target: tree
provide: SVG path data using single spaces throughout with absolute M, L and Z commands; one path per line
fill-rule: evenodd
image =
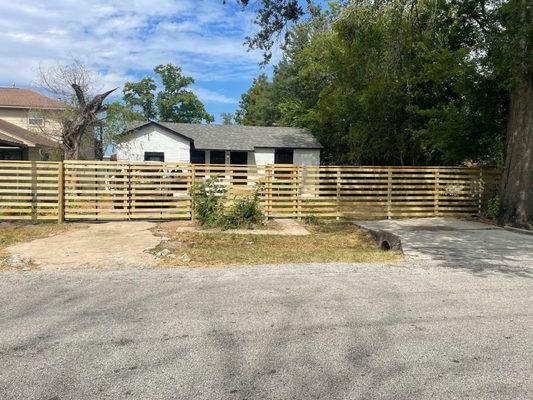
M 263 51 L 264 57 L 263 65 L 268 63 L 272 56 L 272 48 L 282 32 L 285 31 L 286 38 L 289 33 L 287 30 L 291 23 L 296 22 L 304 14 L 304 10 L 299 4 L 298 0 L 259 0 L 255 22 L 260 28 L 258 32 L 253 36 L 246 38 L 246 42 L 251 49 L 259 49 Z M 250 0 L 237 0 L 238 3 L 245 7 L 249 6 Z M 306 2 L 310 5 L 312 1 L 308 0 Z
M 129 82 L 124 85 L 123 99 L 125 104 L 133 110 L 141 114 L 146 119 L 151 119 L 169 122 L 196 123 L 206 122 L 209 123 L 214 121 L 214 117 L 207 112 L 204 105 L 193 92 L 187 89 L 195 80 L 191 77 L 183 75 L 181 67 L 170 64 L 156 66 L 154 71 L 160 79 L 163 87 L 161 91 L 157 92 L 157 86 L 153 78 L 149 77 L 145 77 L 138 82 Z
M 107 104 L 99 125 L 95 127 L 96 149 L 96 159 L 102 159 L 108 146 L 115 144 L 123 139 L 124 132 L 128 131 L 135 122 L 144 121 L 145 119 L 142 114 L 132 110 L 130 107 L 117 101 Z
M 511 94 L 509 119 L 507 129 L 507 148 L 504 169 L 501 186 L 502 223 L 529 229 L 533 229 L 533 10 L 530 4 L 525 0 L 511 0 L 502 11 L 505 30 L 499 43 L 499 60 L 502 65 L 510 70 L 511 82 Z
M 63 99 L 67 105 L 66 111 L 60 115 L 61 130 L 60 135 L 65 159 L 77 159 L 80 145 L 84 139 L 93 140 L 93 129 L 100 124 L 99 114 L 105 110 L 104 100 L 116 89 L 112 89 L 96 95 L 90 95 L 94 81 L 91 73 L 81 62 L 74 60 L 71 64 L 61 65 L 44 70 L 40 69 L 40 85 L 46 90 Z
M 235 117 L 233 114 L 226 112 L 222 112 L 221 115 L 223 125 L 233 125 L 234 123 Z
M 253 83 L 250 89 L 241 96 L 239 107 L 236 112 L 235 119 L 237 124 L 245 125 L 266 126 L 270 126 L 276 121 L 276 111 L 271 101 L 272 85 L 265 74 L 261 74 L 258 78 L 254 79 Z
M 439 163 L 456 164 L 469 160 L 501 164 L 506 147 L 505 166 L 501 188 L 502 222 L 533 228 L 533 112 L 532 51 L 533 33 L 532 8 L 529 0 L 463 0 L 420 2 L 415 0 L 399 1 L 384 1 L 362 0 L 333 2 L 332 9 L 340 11 L 338 21 L 329 26 L 334 35 L 309 31 L 308 44 L 285 57 L 274 76 L 274 94 L 272 99 L 286 121 L 292 124 L 310 127 L 318 134 L 325 146 L 324 152 L 328 162 L 417 163 Z M 263 50 L 266 62 L 270 59 L 272 46 L 284 31 L 290 49 L 295 32 L 309 21 L 301 21 L 305 11 L 296 2 L 288 0 L 265 0 L 258 3 L 256 23 L 260 29 L 255 37 L 246 39 L 249 47 Z M 295 82 L 313 84 L 319 89 L 319 95 L 306 97 Z M 328 44 L 319 52 L 308 54 L 306 48 L 317 46 L 325 37 Z M 277 88 L 277 82 L 285 82 L 291 89 Z M 308 0 L 307 12 L 314 10 L 313 2 Z M 326 61 L 312 61 L 318 53 Z M 313 12 L 308 12 L 307 19 L 314 19 Z M 249 1 L 239 1 L 244 7 Z
M 154 103 L 155 97 L 154 92 L 157 88 L 154 80 L 150 77 L 146 77 L 137 82 L 133 83 L 128 81 L 124 86 L 123 93 L 123 98 L 125 103 L 130 106 L 132 110 L 139 110 L 145 119 L 151 120 L 157 118 L 157 110 Z

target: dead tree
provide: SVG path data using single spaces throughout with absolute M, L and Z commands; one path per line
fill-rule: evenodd
M 61 137 L 64 148 L 64 155 L 65 159 L 76 159 L 79 147 L 83 137 L 91 130 L 98 121 L 97 115 L 104 110 L 103 102 L 116 88 L 94 96 L 90 101 L 87 101 L 85 93 L 78 84 L 72 84 L 71 86 L 74 91 L 76 98 L 76 105 L 71 112 L 67 112 L 61 122 L 62 128 Z
M 81 143 L 86 136 L 93 136 L 93 129 L 101 123 L 97 115 L 105 110 L 104 101 L 116 88 L 93 96 L 96 79 L 92 72 L 79 60 L 74 59 L 70 64 L 59 64 L 47 69 L 39 69 L 39 85 L 48 92 L 53 94 L 64 102 L 66 107 L 64 112 L 60 113 L 57 118 L 58 126 L 60 126 L 59 132 L 42 132 L 58 138 L 62 145 L 65 159 L 74 159 L 78 158 Z

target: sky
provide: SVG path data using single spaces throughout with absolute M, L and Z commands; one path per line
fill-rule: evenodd
M 0 86 L 33 87 L 37 81 L 39 67 L 44 68 L 78 59 L 96 73 L 102 90 L 119 87 L 117 93 L 121 94 L 123 84 L 151 74 L 155 65 L 170 63 L 182 66 L 184 73 L 195 78 L 194 91 L 219 123 L 221 112 L 234 112 L 238 105 L 240 95 L 248 89 L 254 77 L 263 72 L 258 65 L 262 58 L 260 52 L 249 52 L 243 43 L 246 36 L 256 31 L 251 10 L 243 10 L 231 0 L 225 6 L 222 0 L 123 0 L 112 1 L 96 0 L 87 1 L 65 0 L 0 0 Z

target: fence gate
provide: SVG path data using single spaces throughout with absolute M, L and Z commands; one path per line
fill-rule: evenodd
M 191 168 L 189 164 L 121 163 L 65 162 L 63 167 L 64 195 L 64 220 L 116 220 L 139 219 L 191 219 L 191 201 L 188 191 L 191 184 Z
M 484 189 L 487 178 L 496 176 L 497 172 L 477 168 L 431 167 L 404 167 L 320 166 L 298 167 L 290 165 L 263 166 L 247 165 L 198 165 L 178 163 L 77 161 L 54 162 L 0 161 L 0 220 L 68 220 L 190 219 L 192 215 L 192 203 L 189 191 L 192 184 L 216 175 L 218 184 L 226 189 L 230 200 L 236 196 L 253 193 L 258 187 L 263 210 L 268 217 L 301 218 L 308 216 L 346 218 L 386 218 L 472 215 L 479 212 L 483 194 L 490 192 Z

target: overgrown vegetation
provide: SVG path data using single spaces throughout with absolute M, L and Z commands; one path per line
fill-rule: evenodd
M 234 199 L 229 207 L 224 207 L 228 200 L 226 190 L 220 185 L 218 176 L 212 176 L 199 183 L 192 186 L 190 192 L 193 200 L 194 216 L 198 222 L 207 227 L 218 227 L 224 229 L 233 229 L 246 226 L 251 227 L 257 224 L 261 224 L 265 218 L 260 208 L 259 188 L 256 188 L 252 194 L 247 196 L 240 196 Z
M 242 124 L 298 126 L 310 128 L 324 145 L 323 160 L 328 164 L 415 165 L 455 165 L 469 161 L 502 165 L 509 96 L 509 77 L 495 54 L 499 46 L 495 36 L 499 31 L 504 9 L 498 4 L 485 5 L 472 1 L 426 1 L 422 2 L 390 1 L 385 2 L 360 1 L 356 2 L 334 2 L 325 9 L 311 8 L 307 18 L 292 27 L 283 48 L 283 58 L 275 67 L 272 83 L 263 75 L 259 76 L 242 99 L 236 120 Z
M 487 214 L 489 218 L 494 219 L 498 218 L 500 215 L 501 211 L 500 198 L 497 196 L 495 196 L 490 199 L 489 200 L 487 206 Z
M 331 221 L 325 221 L 319 224 L 306 226 L 312 234 L 305 236 L 257 235 L 247 234 L 200 232 L 186 232 L 176 233 L 175 228 L 169 227 L 167 232 L 161 224 L 163 236 L 171 238 L 171 242 L 181 244 L 168 249 L 176 256 L 165 260 L 164 266 L 176 266 L 181 265 L 203 267 L 229 266 L 234 265 L 336 262 L 356 263 L 361 262 L 396 262 L 402 259 L 401 254 L 396 252 L 384 252 L 379 249 L 367 232 L 356 227 L 350 223 Z

